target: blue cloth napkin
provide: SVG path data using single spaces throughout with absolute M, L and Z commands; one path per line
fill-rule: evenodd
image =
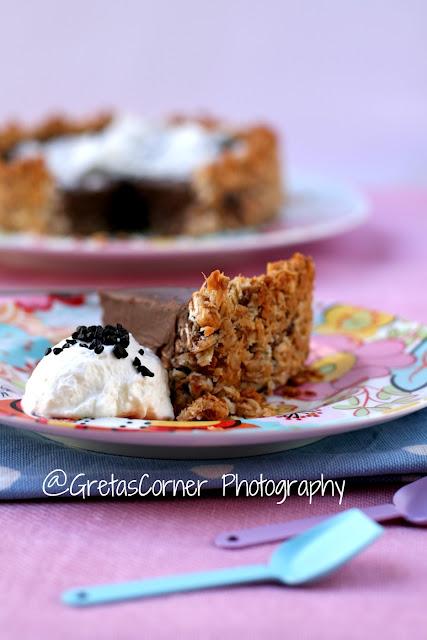
M 262 478 L 276 482 L 283 480 L 317 480 L 323 475 L 324 479 L 418 475 L 427 474 L 427 408 L 394 421 L 362 430 L 325 438 L 311 445 L 279 453 L 252 457 L 217 460 L 161 460 L 94 453 L 54 443 L 41 435 L 0 425 L 0 499 L 7 500 L 45 498 L 49 496 L 85 498 L 98 496 L 109 497 L 137 496 L 145 493 L 149 496 L 171 492 L 175 487 L 162 481 L 178 480 L 185 481 L 204 481 L 201 491 L 224 488 L 223 474 L 228 474 L 226 482 L 232 482 L 231 474 L 235 474 L 239 480 L 258 480 Z M 87 483 L 93 481 L 88 492 Z M 137 484 L 144 475 L 142 485 Z M 138 487 L 138 494 L 132 493 Z M 181 495 L 178 489 L 176 495 Z

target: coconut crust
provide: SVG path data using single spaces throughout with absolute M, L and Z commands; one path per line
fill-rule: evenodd
M 251 278 L 241 276 L 231 279 L 216 270 L 208 276 L 200 290 L 194 293 L 188 307 L 188 311 L 179 318 L 173 354 L 163 354 L 164 365 L 168 368 L 173 403 L 178 420 L 222 419 L 232 415 L 251 418 L 279 414 L 282 406 L 267 403 L 266 396 L 302 371 L 309 352 L 309 342 L 312 325 L 312 299 L 314 276 L 314 265 L 312 259 L 297 253 L 291 259 L 269 263 L 265 274 Z

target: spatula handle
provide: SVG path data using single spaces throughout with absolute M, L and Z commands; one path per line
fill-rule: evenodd
M 299 534 L 327 519 L 331 514 L 326 515 L 317 516 L 291 521 L 226 532 L 219 534 L 214 541 L 216 546 L 224 548 L 230 548 L 237 549 L 255 545 L 284 540 Z M 360 509 L 364 514 L 377 521 L 381 522 L 399 517 L 399 513 L 393 504 L 384 504 Z
M 168 576 L 144 580 L 76 588 L 67 591 L 62 594 L 62 601 L 68 605 L 80 607 L 138 598 L 142 598 L 170 593 L 186 591 L 253 582 L 265 581 L 272 578 L 271 571 L 267 565 L 248 565 L 211 571 Z

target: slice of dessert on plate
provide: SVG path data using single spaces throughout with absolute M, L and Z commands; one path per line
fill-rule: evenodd
M 279 214 L 284 192 L 279 161 L 277 136 L 272 129 L 264 125 L 234 126 L 218 120 L 202 118 L 172 117 L 158 120 L 108 114 L 83 121 L 70 120 L 62 117 L 50 118 L 35 128 L 13 124 L 0 129 L 0 230 L 16 232 L 26 231 L 44 234 L 81 235 L 147 232 L 159 235 L 187 234 L 191 236 L 256 225 L 272 220 Z
M 112 325 L 120 322 L 143 344 L 149 346 L 157 353 L 168 372 L 171 396 L 176 418 L 180 420 L 222 419 L 234 414 L 246 418 L 280 414 L 280 406 L 268 403 L 266 397 L 278 386 L 284 384 L 303 369 L 309 350 L 309 342 L 312 325 L 312 300 L 314 268 L 312 259 L 296 253 L 291 259 L 267 264 L 266 273 L 252 278 L 239 276 L 231 279 L 219 271 L 215 271 L 208 276 L 198 291 L 183 289 L 148 289 L 136 291 L 110 291 L 101 293 L 104 323 Z

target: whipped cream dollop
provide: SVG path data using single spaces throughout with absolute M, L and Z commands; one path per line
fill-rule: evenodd
M 223 130 L 205 127 L 195 121 L 174 123 L 148 120 L 128 115 L 115 117 L 110 124 L 99 132 L 58 137 L 45 142 L 29 141 L 20 144 L 15 150 L 14 157 L 29 157 L 37 155 L 44 157 L 48 167 L 60 185 L 65 189 L 83 185 L 90 188 L 102 185 L 102 178 L 109 177 L 134 179 L 141 178 L 176 180 L 187 180 L 194 170 L 215 160 L 224 145 L 230 143 L 230 136 Z
M 149 349 L 140 345 L 122 326 L 102 326 L 80 327 L 68 338 L 49 349 L 33 371 L 27 383 L 22 401 L 22 408 L 26 413 L 45 417 L 70 418 L 124 417 L 146 419 L 174 419 L 174 414 L 170 399 L 167 373 L 158 357 Z

